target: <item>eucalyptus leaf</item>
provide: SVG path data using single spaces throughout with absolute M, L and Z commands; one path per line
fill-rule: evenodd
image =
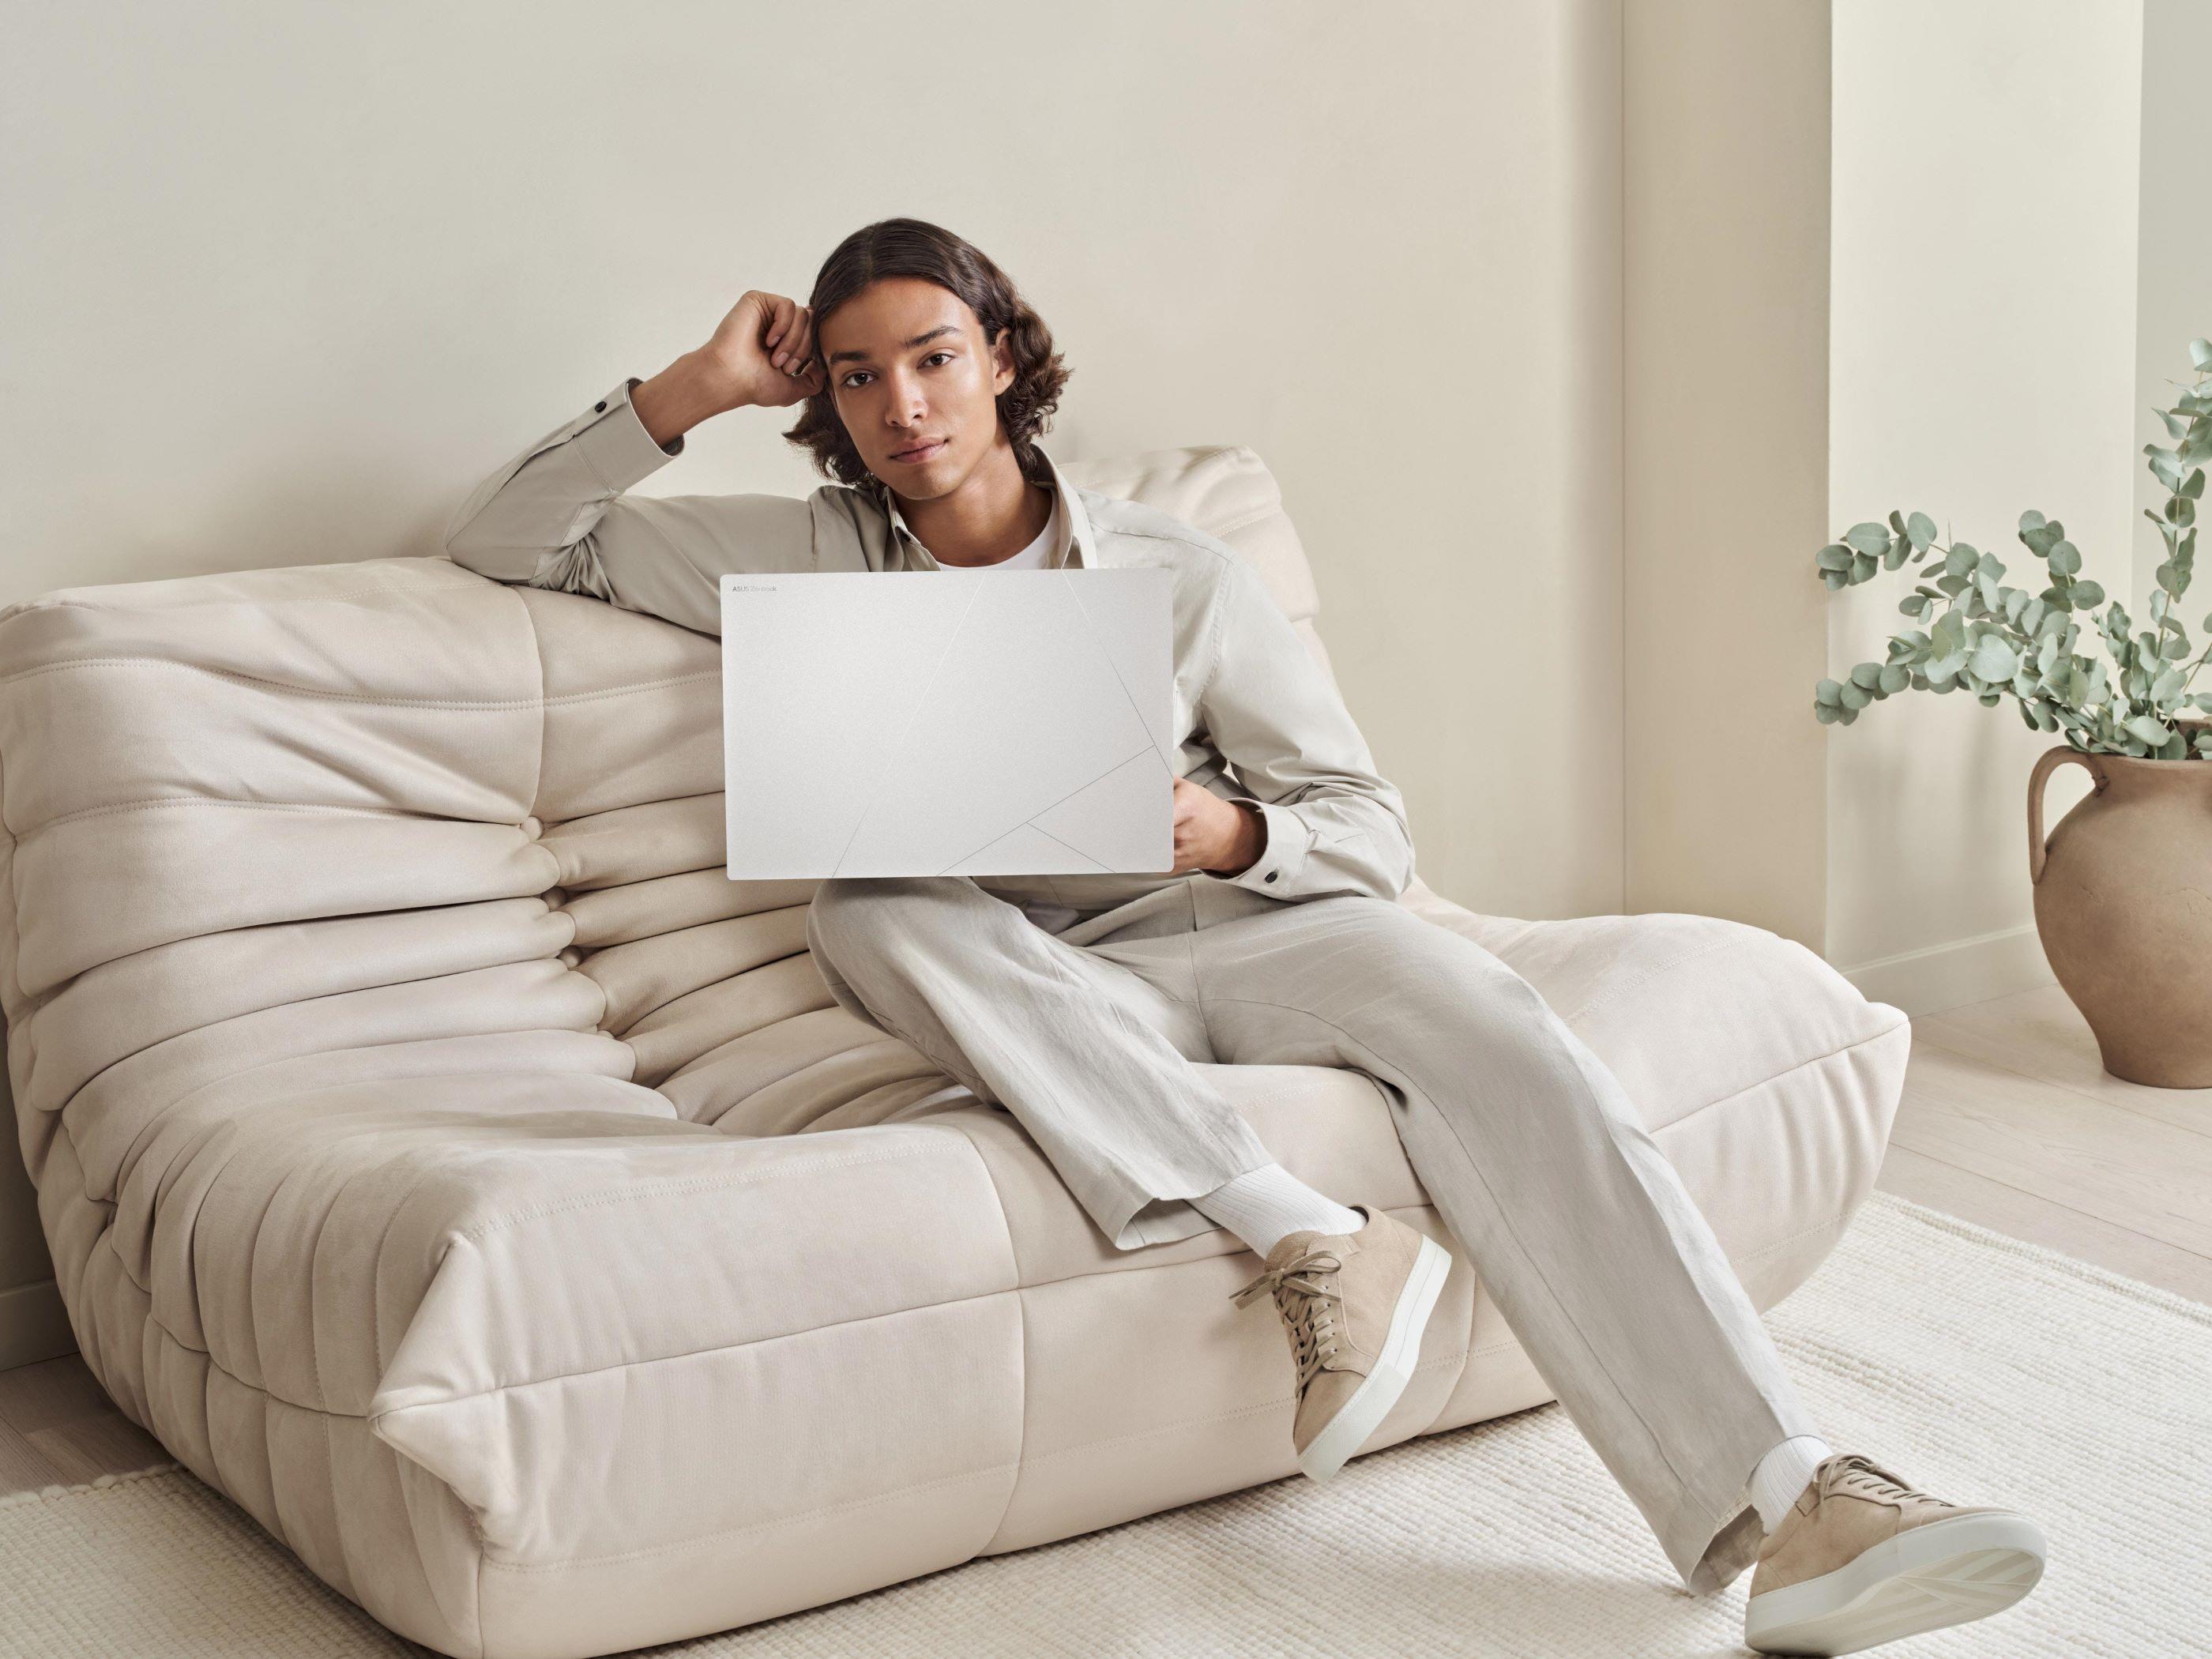
M 2124 605 L 2109 599 L 2100 582 L 2082 578 L 2083 556 L 2059 521 L 2031 508 L 2018 517 L 2018 538 L 2044 564 L 2049 584 L 2040 588 L 2005 586 L 2003 562 L 1960 540 L 1938 549 L 1936 522 L 1926 513 L 1889 510 L 1887 525 L 1864 520 L 1815 553 L 1814 569 L 1831 592 L 1920 559 L 1897 611 L 1922 627 L 1889 635 L 1886 664 L 1857 663 L 1845 680 L 1824 679 L 1815 687 L 1814 714 L 1821 724 L 1850 725 L 1869 702 L 1911 689 L 1946 696 L 1964 688 L 1985 707 L 2014 697 L 2024 723 L 2086 751 L 2182 759 L 2193 750 L 2212 760 L 2212 728 L 2192 736 L 2169 725 L 2168 713 L 2195 707 L 2212 714 L 2212 692 L 2191 692 L 2191 678 L 2212 660 L 2212 649 L 2192 659 L 2188 631 L 2175 611 L 2192 578 L 2196 514 L 2212 455 L 2212 342 L 2198 338 L 2189 347 L 2198 380 L 2159 415 L 2173 447 L 2142 446 L 2149 470 L 2166 492 L 2159 510 L 2144 509 L 2166 548 L 2148 604 L 2148 626 L 2138 635 Z
M 1968 668 L 1984 681 L 2009 681 L 2015 671 L 2018 659 L 2011 646 L 1993 633 L 1983 635 L 1969 657 Z

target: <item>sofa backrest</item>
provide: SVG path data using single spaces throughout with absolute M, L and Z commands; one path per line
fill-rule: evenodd
M 1283 505 L 1279 484 L 1261 459 L 1248 446 L 1162 448 L 1107 460 L 1054 461 L 1073 483 L 1103 494 L 1140 501 L 1226 541 L 1258 569 L 1278 605 L 1291 620 L 1310 652 L 1334 679 L 1333 667 L 1316 626 L 1319 597 L 1301 540 Z
M 438 558 L 399 557 L 56 590 L 0 610 L 0 993 L 25 1158 L 37 1181 L 61 1129 L 86 1196 L 112 1202 L 139 1159 L 157 1157 L 163 1140 L 331 1086 L 457 1072 L 533 1072 L 660 1091 L 631 1107 L 762 1134 L 883 1121 L 942 1091 L 946 1079 L 834 1005 L 805 951 L 803 919 L 814 882 L 730 882 L 723 873 L 719 641 L 588 598 L 496 583 Z M 1254 562 L 1323 665 L 1310 571 L 1270 476 L 1248 448 L 1161 450 L 1115 462 L 1062 464 L 1085 487 L 1140 499 L 1224 538 Z

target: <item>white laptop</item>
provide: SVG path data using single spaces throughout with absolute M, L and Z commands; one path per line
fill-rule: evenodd
M 1172 573 L 1164 568 L 969 570 L 729 574 L 720 578 L 727 875 L 733 879 L 885 876 L 1166 872 L 1172 867 Z

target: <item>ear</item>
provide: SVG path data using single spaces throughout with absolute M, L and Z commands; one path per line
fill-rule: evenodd
M 1004 392 L 1013 382 L 1015 372 L 1011 347 L 1011 327 L 1001 327 L 990 348 L 994 370 L 994 396 Z

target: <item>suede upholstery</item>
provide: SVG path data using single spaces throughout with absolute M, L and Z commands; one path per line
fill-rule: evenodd
M 586 1656 L 726 1628 L 1291 1474 L 1293 1378 L 1279 1326 L 1230 1305 L 1257 1264 L 1224 1232 L 1121 1253 L 1098 1235 L 1016 1124 L 835 1006 L 805 949 L 809 882 L 732 883 L 723 875 L 718 641 L 586 598 L 498 583 L 436 558 L 398 557 L 58 590 L 0 611 L 0 991 L 21 1145 L 84 1358 L 120 1407 L 346 1595 L 403 1635 L 452 1656 Z M 1544 921 L 1469 914 L 1415 882 L 1401 902 L 1504 957 L 1616 1068 L 1762 1308 L 1799 1284 L 1873 1185 L 1902 1083 L 1910 1026 L 1799 944 L 1729 921 L 1666 914 Z M 1320 1067 L 1219 1067 L 1221 1084 L 1294 1174 L 1442 1236 L 1366 1077 Z M 1144 500 L 1228 540 L 1255 563 L 1322 661 L 1311 574 L 1266 468 L 1234 448 L 1174 450 L 1068 468 L 1088 487 Z M 1456 1426 L 1550 1399 L 1464 1263 L 1455 1265 L 1383 1443 Z

